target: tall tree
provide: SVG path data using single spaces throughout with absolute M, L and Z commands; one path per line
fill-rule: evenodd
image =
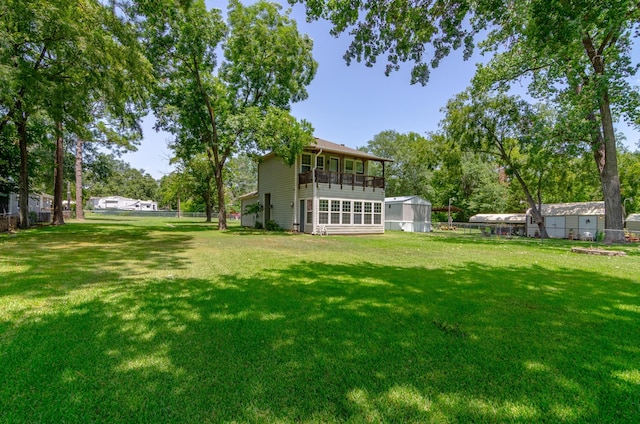
M 28 208 L 29 188 L 29 147 L 30 135 L 28 131 L 31 116 L 37 113 L 46 97 L 47 80 L 50 74 L 49 49 L 64 38 L 57 29 L 60 20 L 56 9 L 64 6 L 62 0 L 25 2 L 17 0 L 6 0 L 0 4 L 0 60 L 0 75 L 2 90 L 0 90 L 0 109 L 3 113 L 0 123 L 4 128 L 10 126 L 15 129 L 12 133 L 19 148 L 20 155 L 19 176 L 19 192 L 20 228 L 28 228 L 29 224 Z
M 127 87 L 138 86 L 149 76 L 149 68 L 136 39 L 133 27 L 98 0 L 50 1 L 39 0 L 29 1 L 8 0 L 0 4 L 0 14 L 3 18 L 0 24 L 0 76 L 4 87 L 0 96 L 0 110 L 7 112 L 1 122 L 15 126 L 21 154 L 20 191 L 21 227 L 28 226 L 27 204 L 29 192 L 28 167 L 29 146 L 33 139 L 29 131 L 29 120 L 35 113 L 46 113 L 54 124 L 51 128 L 60 148 L 65 134 L 82 133 L 91 116 L 92 105 L 97 99 L 114 106 L 113 111 L 129 109 L 140 92 L 132 93 Z M 56 190 L 54 194 L 54 223 L 62 223 L 61 208 L 61 194 Z M 56 179 L 62 180 L 61 164 L 57 165 Z
M 437 147 L 430 139 L 413 132 L 402 134 L 392 130 L 387 130 L 376 135 L 367 143 L 367 151 L 378 156 L 393 159 L 393 162 L 388 165 L 385 171 L 386 181 L 386 192 L 388 196 L 419 195 L 427 199 L 432 199 L 435 195 L 431 181 L 434 171 L 440 162 L 437 152 Z
M 289 113 L 289 104 L 307 98 L 306 88 L 315 74 L 316 64 L 311 55 L 312 41 L 307 37 L 299 34 L 295 23 L 286 15 L 280 15 L 280 6 L 262 1 L 246 8 L 237 0 L 230 1 L 228 11 L 228 26 L 224 23 L 220 10 L 207 10 L 202 0 L 181 4 L 174 4 L 168 14 L 163 10 L 147 11 L 149 50 L 161 83 L 151 104 L 158 119 L 157 127 L 172 133 L 186 158 L 205 152 L 210 161 L 215 179 L 219 212 L 218 229 L 226 229 L 226 212 L 224 170 L 230 157 L 241 151 L 259 151 L 272 150 L 292 163 L 297 153 L 312 140 L 310 125 L 306 121 L 298 122 Z M 219 46 L 224 53 L 225 61 L 218 67 L 216 53 Z
M 515 180 L 520 187 L 543 239 L 547 236 L 541 211 L 542 195 L 541 191 L 552 163 L 551 157 L 560 153 L 554 138 L 550 136 L 553 126 L 545 108 L 535 109 L 525 102 L 517 98 L 499 94 L 493 97 L 470 90 L 460 94 L 448 103 L 444 122 L 445 130 L 450 138 L 461 144 L 464 148 L 494 156 L 504 168 L 506 175 Z
M 408 2 L 404 0 L 370 1 L 357 0 L 348 2 L 292 0 L 306 4 L 308 17 L 312 19 L 327 18 L 334 24 L 333 35 L 348 31 L 353 35 L 353 40 L 345 56 L 347 63 L 354 59 L 372 66 L 381 55 L 387 54 L 387 73 L 399 68 L 401 62 L 414 62 L 411 82 L 425 84 L 428 80 L 430 67 L 434 68 L 453 50 L 464 46 L 464 57 L 469 58 L 473 51 L 475 38 L 483 37 L 480 46 L 483 52 L 500 53 L 485 69 L 497 70 L 490 83 L 510 82 L 525 76 L 531 76 L 535 84 L 543 74 L 546 82 L 537 86 L 573 93 L 564 97 L 580 112 L 579 122 L 586 122 L 600 177 L 605 204 L 605 228 L 622 230 L 622 209 L 616 151 L 616 139 L 613 125 L 616 111 L 627 116 L 628 121 L 637 125 L 639 109 L 637 90 L 629 90 L 628 78 L 636 73 L 639 65 L 631 60 L 631 43 L 639 37 L 640 5 L 636 0 L 594 2 L 590 0 L 562 1 L 535 0 L 515 2 L 510 0 L 436 0 L 429 2 Z M 623 241 L 622 231 L 614 231 L 606 235 L 608 241 Z

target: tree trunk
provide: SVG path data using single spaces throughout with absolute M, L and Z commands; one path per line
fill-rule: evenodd
M 605 230 L 614 230 L 605 232 L 605 242 L 610 243 L 617 243 L 625 241 L 624 234 L 624 220 L 619 176 L 617 164 L 617 155 L 615 134 L 611 112 L 608 92 L 605 88 L 600 104 L 600 109 L 604 141 L 604 165 L 600 175 L 605 207 Z
M 83 145 L 83 141 L 78 137 L 76 141 L 76 149 L 75 172 L 76 193 L 75 197 L 76 209 L 76 219 L 80 220 L 84 220 L 83 206 L 82 185 L 82 165 Z
M 504 144 L 494 135 L 495 140 L 494 142 L 497 149 L 503 162 L 513 173 L 521 187 L 527 199 L 527 202 L 530 208 L 532 216 L 538 226 L 540 237 L 545 239 L 549 237 L 546 228 L 541 212 L 541 202 L 537 205 L 531 194 L 527 184 L 514 166 L 509 155 L 504 147 Z M 538 198 L 540 201 L 540 192 L 538 187 Z
M 615 132 L 613 126 L 608 89 L 606 85 L 601 89 L 598 101 L 602 131 L 602 139 L 604 150 L 604 158 L 600 146 L 596 146 L 595 157 L 600 173 L 600 177 L 605 207 L 605 243 L 625 242 L 624 233 L 624 221 L 619 177 L 617 163 L 617 156 Z M 601 78 L 605 75 L 605 64 L 602 52 L 595 47 L 591 38 L 585 32 L 582 41 L 586 53 L 596 74 Z
M 54 181 L 54 207 L 52 225 L 63 225 L 64 222 L 62 202 L 63 192 L 63 162 L 64 156 L 63 133 L 62 124 L 59 120 L 56 124 L 56 143 L 55 158 Z
M 218 204 L 219 213 L 218 211 L 218 230 L 227 230 L 226 215 L 226 211 L 224 193 L 224 186 L 222 172 L 222 166 L 216 166 L 215 173 L 216 186 L 217 190 Z
M 211 180 L 209 175 L 207 178 L 207 185 L 204 197 L 206 212 L 206 221 L 204 221 L 208 223 L 212 222 L 212 207 L 211 184 Z
M 28 204 L 29 198 L 28 156 L 27 133 L 27 117 L 21 114 L 21 118 L 18 124 L 19 147 L 20 151 L 20 163 L 19 186 L 19 211 L 20 217 L 19 228 L 26 229 L 30 227 L 29 218 L 29 208 Z
M 537 225 L 538 225 L 540 237 L 545 239 L 549 237 L 546 231 L 546 227 L 541 212 L 541 205 L 537 204 L 533 198 L 525 182 L 520 175 L 518 171 L 514 170 L 513 173 L 520 185 L 527 199 L 527 202 L 530 208 L 532 216 Z

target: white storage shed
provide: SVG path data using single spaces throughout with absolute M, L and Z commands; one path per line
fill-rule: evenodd
M 241 201 L 241 225 L 245 227 L 254 227 L 257 219 L 255 216 L 259 214 L 249 212 L 247 209 L 248 207 L 259 202 L 258 191 L 254 191 L 241 196 L 237 199 Z
M 565 203 L 557 204 L 541 204 L 541 213 L 544 220 L 547 233 L 550 238 L 568 238 L 572 235 L 575 237 L 582 237 L 583 234 L 588 233 L 595 235 L 600 231 L 604 230 L 604 201 L 598 202 Z M 533 219 L 530 208 L 527 212 L 527 237 L 538 237 L 538 226 Z
M 640 231 L 640 213 L 638 214 L 630 214 L 626 219 L 626 229 L 630 231 Z
M 415 195 L 413 196 L 395 197 L 385 198 L 385 230 L 393 230 L 411 232 L 431 232 L 431 220 L 432 204 L 419 196 Z

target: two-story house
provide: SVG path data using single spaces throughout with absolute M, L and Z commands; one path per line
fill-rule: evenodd
M 309 146 L 297 157 L 294 165 L 290 166 L 273 154 L 268 154 L 261 158 L 258 168 L 258 191 L 242 198 L 242 212 L 246 215 L 246 207 L 254 203 L 259 203 L 262 207 L 255 218 L 249 216 L 242 223 L 246 225 L 255 219 L 263 223 L 273 220 L 284 229 L 313 234 L 361 234 L 384 233 L 385 165 L 389 160 L 372 155 L 338 144 L 316 138 L 315 143 Z

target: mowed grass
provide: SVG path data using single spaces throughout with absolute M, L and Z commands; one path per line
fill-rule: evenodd
M 235 227 L 221 233 L 212 225 L 191 219 L 90 218 L 86 222 L 36 229 L 0 237 L 0 422 L 132 422 L 237 423 L 494 422 L 637 422 L 640 418 L 640 252 L 637 246 L 625 246 L 627 257 L 604 257 L 569 253 L 573 242 L 490 239 L 468 235 L 387 233 L 379 236 L 313 236 L 245 230 Z

